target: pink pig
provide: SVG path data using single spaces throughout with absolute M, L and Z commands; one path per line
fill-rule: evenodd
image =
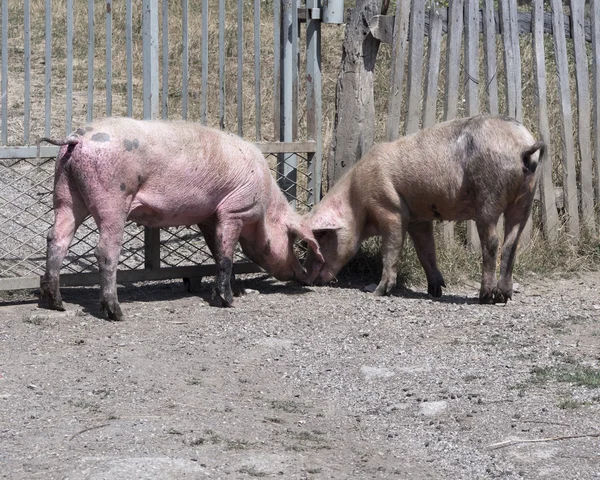
M 309 223 L 318 240 L 325 263 L 309 252 L 306 262 L 310 277 L 317 284 L 329 283 L 358 250 L 363 239 L 378 235 L 382 237 L 383 274 L 374 294 L 387 295 L 395 285 L 400 255 L 407 232 L 411 238 L 418 257 L 426 273 L 429 295 L 440 297 L 445 283 L 437 266 L 433 230 L 433 220 L 461 220 L 474 219 L 482 246 L 482 277 L 479 299 L 481 303 L 506 303 L 513 293 L 512 273 L 519 239 L 529 217 L 540 170 L 536 170 L 544 155 L 545 144 L 536 140 L 523 125 L 509 117 L 482 115 L 445 122 L 394 141 L 373 146 L 339 181 L 309 215 Z M 501 253 L 500 279 L 496 280 L 496 262 L 499 243 L 496 227 L 502 213 L 505 220 L 505 234 Z
M 167 227 L 198 224 L 217 264 L 216 289 L 223 306 L 231 306 L 233 301 L 231 285 L 233 255 L 238 239 L 245 254 L 270 274 L 281 280 L 295 280 L 305 283 L 309 282 L 306 272 L 294 254 L 293 245 L 296 236 L 307 242 L 317 257 L 322 258 L 316 240 L 299 215 L 291 208 L 271 175 L 267 162 L 257 147 L 232 134 L 189 122 L 141 121 L 128 118 L 107 118 L 80 128 L 64 140 L 40 139 L 61 146 L 56 162 L 54 199 L 55 221 L 48 234 L 47 261 L 46 271 L 41 281 L 41 305 L 46 301 L 50 309 L 64 310 L 59 289 L 60 268 L 76 230 L 90 213 L 93 217 L 101 234 L 96 252 L 100 273 L 100 304 L 110 320 L 121 320 L 123 315 L 117 299 L 116 274 L 126 220 L 150 227 Z

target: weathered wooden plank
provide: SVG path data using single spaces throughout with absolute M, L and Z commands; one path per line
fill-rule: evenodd
M 317 147 L 315 141 L 309 140 L 311 141 L 285 142 L 260 142 L 255 144 L 263 154 L 282 153 L 292 153 L 296 152 L 301 153 L 315 153 Z
M 73 0 L 67 0 L 66 5 L 67 14 L 66 17 L 66 90 L 66 106 L 65 125 L 66 135 L 69 135 L 72 131 L 72 125 L 73 111 L 72 107 L 73 103 L 73 43 L 74 29 L 73 24 L 74 20 L 73 9 Z
M 409 46 L 408 65 L 407 94 L 407 107 L 404 128 L 406 134 L 415 133 L 419 128 L 419 123 L 420 117 L 419 112 L 421 108 L 424 47 L 424 25 L 425 7 L 423 2 L 414 2 L 410 14 Z
M 105 4 L 106 8 L 106 20 L 105 24 L 106 50 L 105 62 L 106 76 L 106 116 L 112 116 L 112 88 L 113 84 L 112 79 L 112 16 L 113 7 L 112 9 L 112 0 L 106 0 Z
M 478 93 L 479 85 L 479 0 L 465 0 L 464 9 L 465 34 L 464 51 L 466 115 L 473 116 L 479 113 L 479 97 Z M 481 245 L 475 221 L 467 221 L 467 247 L 474 251 L 479 250 Z
M 375 64 L 380 42 L 370 35 L 367 22 L 381 7 L 381 0 L 358 0 L 356 8 L 350 10 L 346 27 L 346 31 L 342 47 L 343 51 L 341 67 L 336 86 L 336 113 L 330 160 L 328 164 L 328 179 L 330 188 L 373 144 L 375 137 L 375 117 L 374 76 Z M 395 97 L 393 91 L 390 96 Z
M 219 125 L 221 129 L 225 129 L 225 0 L 219 0 L 219 29 L 218 33 L 219 51 Z
M 512 77 L 512 73 L 514 68 L 514 57 L 510 23 L 509 0 L 499 0 L 500 21 L 502 30 L 502 40 L 504 55 L 504 63 L 506 79 L 506 114 L 516 119 L 517 108 L 516 110 L 516 98 L 515 83 Z
M 167 119 L 169 114 L 169 80 L 168 82 L 169 74 L 169 34 L 168 11 L 168 0 L 162 0 L 162 33 L 161 31 L 162 39 L 162 84 L 161 107 L 161 114 L 163 119 Z
M 127 81 L 127 91 L 126 95 L 127 99 L 127 117 L 133 117 L 133 25 L 132 2 L 131 0 L 126 0 L 126 59 Z M 93 81 L 93 75 L 92 77 L 92 83 Z
M 3 159 L 32 158 L 37 158 L 37 151 L 36 146 L 0 146 L 0 158 Z M 54 146 L 40 146 L 40 158 L 45 158 L 56 157 L 60 147 Z
M 444 120 L 450 120 L 456 118 L 458 114 L 459 82 L 459 77 L 461 66 L 461 49 L 463 30 L 463 0 L 452 0 L 449 9 L 448 28 L 446 56 L 446 70 L 444 106 Z
M 23 127 L 24 135 L 23 139 L 25 144 L 29 144 L 31 110 L 31 94 L 30 90 L 31 82 L 31 51 L 30 18 L 30 0 L 24 0 L 24 29 L 23 31 L 24 39 L 24 116 Z
M 576 80 L 578 125 L 578 141 L 580 157 L 581 202 L 582 218 L 582 224 L 591 231 L 595 231 L 594 193 L 593 182 L 593 167 L 592 163 L 590 129 L 591 131 L 590 117 L 591 113 L 590 104 L 588 61 L 583 29 L 584 19 L 584 4 L 579 0 L 570 0 Z
M 552 148 L 548 116 L 546 85 L 546 75 L 543 20 L 544 12 L 544 0 L 534 0 L 533 9 L 533 36 L 534 76 L 535 97 L 537 101 L 538 127 L 542 140 L 546 143 L 546 151 L 545 156 L 542 160 L 542 172 L 540 182 L 542 226 L 545 237 L 551 242 L 555 242 L 558 238 L 559 221 L 556 204 L 555 191 L 552 180 L 551 149 Z
M 424 93 L 423 124 L 424 129 L 436 123 L 437 115 L 437 98 L 441 55 L 442 27 L 443 20 L 437 9 L 431 8 L 428 13 L 431 20 L 428 33 L 429 39 L 428 43 L 427 62 L 426 80 Z
M 557 33 L 554 37 L 554 47 L 557 72 L 560 111 L 562 119 L 562 127 L 561 131 L 563 144 L 563 179 L 564 201 L 568 217 L 567 222 L 569 233 L 573 242 L 576 243 L 579 235 L 578 195 L 577 188 L 572 115 L 570 95 L 568 63 L 566 41 L 565 35 Z M 552 11 L 559 14 L 553 16 L 553 27 L 556 32 L 564 32 L 562 9 L 562 0 L 551 0 Z
M 316 153 L 317 145 L 314 140 L 306 140 L 308 141 L 290 142 L 260 142 L 256 144 L 260 151 L 265 154 L 280 153 L 292 153 L 296 152 L 305 153 Z M 0 158 L 4 159 L 21 158 L 36 158 L 37 154 L 36 150 L 36 146 L 0 146 Z M 40 158 L 45 158 L 56 157 L 60 147 L 48 145 L 44 145 L 40 147 Z
M 593 128 L 592 132 L 594 151 L 595 179 L 595 204 L 600 206 L 600 0 L 591 0 L 590 2 L 592 41 L 592 57 L 594 60 L 592 63 L 592 89 L 593 101 L 592 105 L 593 111 Z M 600 213 L 600 207 L 597 212 Z
M 260 60 L 261 56 L 260 41 L 260 34 L 261 30 L 260 26 L 261 4 L 261 0 L 254 0 L 254 72 L 255 94 L 255 129 L 256 141 L 261 141 L 261 126 L 262 122 L 261 109 L 261 78 L 260 74 L 261 70 L 261 64 Z
M 374 37 L 384 43 L 392 45 L 393 40 L 395 15 L 375 15 L 369 21 L 369 26 Z M 532 21 L 530 12 L 517 12 L 517 16 L 518 30 L 519 34 L 528 34 L 532 33 Z M 553 34 L 552 17 L 552 13 L 546 12 L 544 15 L 544 32 L 547 34 Z M 440 7 L 436 9 L 443 20 L 443 33 L 447 33 L 447 25 L 448 11 L 447 7 Z M 564 28 L 567 38 L 572 38 L 570 23 L 570 15 L 564 14 Z M 592 42 L 592 29 L 590 21 L 586 21 L 584 26 L 585 38 L 587 42 Z M 496 34 L 502 33 L 501 23 L 496 21 L 494 26 Z M 429 28 L 430 22 L 429 12 L 425 15 L 425 25 L 426 33 Z M 480 18 L 480 32 L 484 33 L 483 22 Z M 485 5 L 483 10 L 485 13 Z
M 206 123 L 207 109 L 208 81 L 208 52 L 209 48 L 208 39 L 208 14 L 209 10 L 208 5 L 208 0 L 203 0 L 201 10 L 202 19 L 201 28 L 202 31 L 201 36 L 201 56 L 202 60 L 201 83 L 201 106 L 200 121 L 204 126 Z
M 451 0 L 449 8 L 447 41 L 446 50 L 446 72 L 445 85 L 444 108 L 444 120 L 450 120 L 456 118 L 458 114 L 459 82 L 459 77 L 461 65 L 461 49 L 463 30 L 463 0 Z M 444 222 L 443 227 L 443 238 L 446 245 L 454 245 L 454 224 L 451 222 Z
M 244 43 L 243 36 L 243 0 L 238 0 L 238 12 L 237 20 L 238 28 L 237 33 L 238 33 L 237 56 L 237 123 L 238 127 L 237 130 L 239 137 L 243 136 L 243 55 L 243 47 Z M 204 65 L 208 65 L 208 56 L 206 63 L 203 62 Z
M 188 18 L 189 4 L 188 0 L 182 0 L 182 119 L 187 121 L 188 115 L 189 87 L 189 25 Z
M 123 283 L 145 281 L 154 281 L 179 278 L 194 277 L 214 276 L 216 272 L 216 267 L 213 263 L 207 265 L 185 266 L 151 269 L 121 270 L 117 272 L 117 283 Z M 40 285 L 41 276 L 25 276 L 27 277 L 4 278 L 0 278 L 0 290 L 37 289 Z M 99 272 L 85 273 L 63 274 L 60 278 L 60 287 L 92 285 L 99 284 Z M 263 271 L 258 265 L 248 262 L 237 262 L 232 265 L 232 270 L 235 274 L 258 273 Z
M 521 55 L 520 50 L 517 15 L 517 5 L 516 0 L 509 0 L 508 4 L 509 8 L 509 13 L 510 35 L 512 47 L 513 62 L 512 79 L 515 91 L 515 113 L 514 118 L 521 122 L 523 120 L 522 103 Z
M 391 67 L 390 90 L 390 94 L 388 102 L 388 115 L 386 125 L 386 137 L 388 141 L 398 138 L 399 132 L 403 91 L 404 69 L 406 56 L 411 0 L 397 0 L 397 6 L 394 27 Z
M 497 58 L 496 51 L 496 35 L 497 27 L 495 19 L 494 0 L 484 0 L 484 7 L 482 11 L 482 29 L 484 40 L 484 54 L 486 91 L 488 99 L 488 108 L 490 113 L 495 114 L 499 113 L 498 98 Z

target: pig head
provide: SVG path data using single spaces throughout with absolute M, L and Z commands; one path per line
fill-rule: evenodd
M 123 316 L 116 294 L 116 274 L 126 220 L 132 220 L 147 227 L 165 227 L 198 224 L 217 265 L 216 290 L 223 306 L 232 306 L 231 276 L 234 250 L 239 241 L 250 259 L 279 279 L 309 282 L 306 272 L 294 254 L 293 241 L 298 236 L 315 250 L 316 258 L 321 258 L 316 241 L 300 216 L 289 206 L 270 173 L 266 160 L 255 146 L 234 135 L 189 122 L 141 121 L 126 118 L 108 118 L 84 126 L 63 140 L 41 139 L 61 146 L 56 162 L 54 197 L 55 221 L 49 232 L 46 271 L 41 281 L 41 304 L 47 303 L 50 308 L 63 310 L 59 289 L 59 273 L 62 262 L 77 229 L 90 213 L 99 228 L 99 242 L 96 252 L 100 272 L 101 306 L 110 319 L 120 320 Z
M 400 254 L 406 233 L 412 238 L 419 259 L 426 273 L 429 294 L 440 297 L 445 283 L 437 266 L 433 230 L 433 220 L 461 220 L 474 219 L 481 242 L 483 258 L 482 279 L 479 297 L 481 303 L 505 302 L 512 297 L 512 273 L 518 242 L 530 214 L 537 180 L 536 169 L 544 151 L 544 144 L 536 141 L 524 126 L 509 117 L 482 115 L 446 122 L 389 143 L 374 146 L 330 191 L 309 215 L 308 221 L 322 252 L 323 261 L 309 252 L 305 264 L 310 278 L 317 284 L 329 283 L 358 250 L 364 239 L 377 235 L 382 237 L 383 274 L 375 295 L 387 295 L 395 285 Z M 496 281 L 496 259 L 499 243 L 496 226 L 501 213 L 505 219 L 505 236 L 502 248 L 500 279 Z

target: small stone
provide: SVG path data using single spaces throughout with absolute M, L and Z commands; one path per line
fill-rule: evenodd
M 431 402 L 422 402 L 420 406 L 420 413 L 426 416 L 431 416 L 436 415 L 442 412 L 447 409 L 447 401 L 433 401 Z
M 364 287 L 363 291 L 370 293 L 372 293 L 376 290 L 377 286 L 375 283 L 373 283 Z

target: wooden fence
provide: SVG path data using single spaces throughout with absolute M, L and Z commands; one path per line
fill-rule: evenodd
M 517 7 L 517 0 L 451 0 L 447 2 L 416 0 L 397 0 L 395 16 L 377 15 L 369 17 L 369 31 L 375 39 L 392 45 L 392 58 L 386 136 L 390 140 L 444 120 L 486 112 L 506 114 L 521 121 L 549 146 L 543 168 L 535 227 L 553 242 L 564 232 L 576 243 L 583 231 L 596 232 L 599 224 L 600 180 L 600 0 L 571 0 L 567 6 L 560 0 L 531 0 L 530 5 Z M 472 247 L 479 244 L 473 222 L 467 224 L 467 241 Z M 453 224 L 444 225 L 445 238 L 454 239 Z M 531 235 L 531 221 L 524 238 Z

